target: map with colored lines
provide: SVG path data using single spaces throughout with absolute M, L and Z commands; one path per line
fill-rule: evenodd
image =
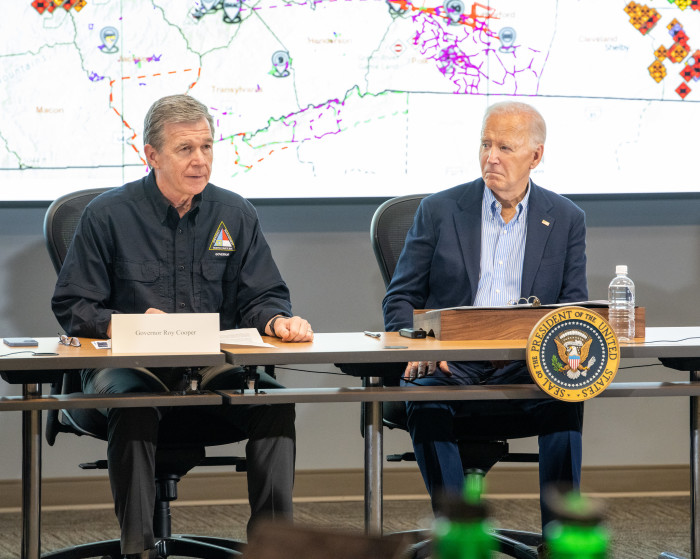
M 190 93 L 209 107 L 216 124 L 213 183 L 252 198 L 382 197 L 438 191 L 475 178 L 480 174 L 477 157 L 482 114 L 490 103 L 511 98 L 534 104 L 544 116 L 549 128 L 544 160 L 532 176 L 537 183 L 563 194 L 700 192 L 700 176 L 683 155 L 698 144 L 700 121 L 700 0 L 560 0 L 471 2 L 458 0 L 15 0 L 5 3 L 0 38 L 0 200 L 48 200 L 77 189 L 119 185 L 147 174 L 142 137 L 143 116 L 155 98 L 174 93 Z

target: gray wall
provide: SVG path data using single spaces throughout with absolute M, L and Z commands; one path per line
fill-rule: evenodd
M 275 204 L 267 202 L 258 206 L 263 225 L 276 260 L 291 289 L 295 312 L 310 319 L 316 332 L 382 330 L 380 305 L 384 289 L 369 242 L 369 224 L 377 203 L 357 202 Z M 615 264 L 626 263 L 637 286 L 638 302 L 647 308 L 648 326 L 700 325 L 700 298 L 697 291 L 700 274 L 700 197 L 661 199 L 586 199 L 577 201 L 588 215 L 588 278 L 591 299 L 605 298 Z M 645 399 L 600 399 L 587 402 L 584 437 L 584 461 L 585 465 L 684 464 L 688 462 L 688 404 L 684 399 L 653 398 Z M 54 336 L 60 330 L 49 308 L 55 275 L 45 250 L 42 234 L 44 208 L 0 207 L 0 336 Z M 358 404 L 306 404 L 298 406 L 298 469 L 362 468 L 362 454 Z M 62 435 L 54 448 L 45 448 L 44 473 L 47 478 L 81 475 L 75 463 L 104 456 L 104 442 Z M 0 479 L 20 479 L 20 412 L 0 412 Z M 305 367 L 316 372 L 278 371 L 282 382 L 290 386 L 326 386 L 359 385 L 358 380 L 337 375 L 338 370 L 331 366 Z M 686 375 L 657 366 L 619 370 L 617 381 L 684 379 Z M 389 452 L 408 450 L 410 443 L 405 433 L 389 433 L 384 448 Z M 0 395 L 19 394 L 19 388 L 0 382 Z M 516 448 L 532 448 L 535 442 L 528 439 L 517 444 Z M 623 366 L 653 363 L 653 361 L 627 361 Z

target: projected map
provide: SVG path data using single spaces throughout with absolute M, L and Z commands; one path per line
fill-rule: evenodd
M 146 110 L 157 97 L 188 92 L 209 106 L 216 123 L 213 182 L 250 198 L 372 197 L 441 190 L 479 176 L 477 153 L 482 114 L 489 103 L 513 98 L 534 104 L 548 120 L 548 135 L 544 161 L 532 177 L 539 184 L 565 194 L 700 191 L 700 178 L 687 159 L 677 157 L 696 145 L 700 114 L 700 0 L 649 0 L 645 3 L 613 0 L 502 0 L 480 3 L 458 0 L 15 0 L 5 5 L 0 43 L 0 200 L 50 200 L 75 189 L 120 185 L 147 173 L 141 128 Z

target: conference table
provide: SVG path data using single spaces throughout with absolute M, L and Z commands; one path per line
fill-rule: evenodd
M 379 333 L 379 337 L 368 336 L 364 333 L 319 333 L 311 343 L 287 344 L 273 338 L 263 338 L 273 348 L 223 346 L 227 361 L 235 366 L 334 363 L 365 378 L 364 386 L 352 388 L 320 388 L 269 390 L 256 396 L 260 402 L 364 402 L 365 528 L 370 533 L 381 534 L 383 521 L 382 502 L 383 449 L 381 403 L 387 401 L 423 400 L 494 400 L 550 398 L 535 385 L 520 385 L 444 387 L 382 387 L 382 364 L 414 361 L 525 360 L 527 340 L 500 340 L 441 341 L 434 338 L 414 339 L 402 337 L 397 333 Z M 700 559 L 700 517 L 696 515 L 696 506 L 700 501 L 700 443 L 698 436 L 700 377 L 700 327 L 646 328 L 646 338 L 620 344 L 621 359 L 646 358 L 683 360 L 682 366 L 688 365 L 689 379 L 670 382 L 614 382 L 597 397 L 642 397 L 681 396 L 690 398 L 691 538 L 691 557 Z M 247 397 L 243 394 L 224 391 L 231 404 Z M 678 556 L 663 552 L 662 557 L 670 559 Z M 622 373 L 615 378 L 621 381 Z
M 225 360 L 221 352 L 198 354 L 112 354 L 111 350 L 94 348 L 91 340 L 82 338 L 80 347 L 60 345 L 58 338 L 36 338 L 39 343 L 38 347 L 22 348 L 3 347 L 0 353 L 0 377 L 7 382 L 22 385 L 22 396 L 10 396 L 0 397 L 0 411 L 22 411 L 22 538 L 21 559 L 39 559 L 41 555 L 41 487 L 42 410 L 55 409 L 162 406 L 223 405 L 223 396 L 212 393 L 201 393 L 128 394 L 107 396 L 93 395 L 42 395 L 42 383 L 51 383 L 66 371 L 77 371 L 84 368 L 117 367 L 198 367 L 222 364 Z
M 252 403 L 361 402 L 365 407 L 365 525 L 369 533 L 380 534 L 382 530 L 382 490 L 383 454 L 381 407 L 383 401 L 428 400 L 486 400 L 548 398 L 536 385 L 518 385 L 451 387 L 383 387 L 381 375 L 386 364 L 420 360 L 519 360 L 525 358 L 526 340 L 494 341 L 443 341 L 432 338 L 412 339 L 401 337 L 396 333 L 379 333 L 379 337 L 370 337 L 361 332 L 344 333 L 316 333 L 313 343 L 287 344 L 273 338 L 262 337 L 272 347 L 222 346 L 223 353 L 201 354 L 112 354 L 111 350 L 92 348 L 91 340 L 81 339 L 82 347 L 61 346 L 56 339 L 40 338 L 37 352 L 55 354 L 35 356 L 28 352 L 0 357 L 0 376 L 8 382 L 23 385 L 22 397 L 0 397 L 0 411 L 22 411 L 22 455 L 23 517 L 22 559 L 38 559 L 40 555 L 41 409 L 194 405 L 234 405 Z M 339 388 L 318 388 L 201 392 L 106 396 L 92 395 L 42 395 L 41 384 L 50 382 L 64 371 L 96 367 L 131 367 L 207 366 L 222 363 L 224 359 L 231 364 L 247 366 L 306 364 L 345 364 L 342 369 L 364 378 L 364 385 Z M 681 396 L 690 398 L 691 534 L 691 557 L 700 559 L 700 519 L 696 515 L 696 505 L 700 498 L 698 421 L 700 388 L 700 373 L 692 366 L 688 379 L 671 382 L 613 382 L 599 397 L 636 397 Z M 667 358 L 692 360 L 700 357 L 700 327 L 646 328 L 646 339 L 621 345 L 621 358 Z

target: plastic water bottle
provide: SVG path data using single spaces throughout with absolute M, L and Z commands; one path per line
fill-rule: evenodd
M 632 280 L 627 275 L 628 270 L 626 265 L 616 265 L 616 275 L 609 285 L 608 292 L 609 312 L 608 321 L 613 329 L 617 336 L 618 340 L 631 341 L 635 336 L 635 286 Z
M 484 486 L 483 477 L 483 472 L 471 471 L 467 474 L 463 495 L 445 495 L 440 504 L 440 510 L 434 524 L 433 559 L 491 559 L 496 548 L 495 541 L 492 536 L 492 530 L 488 517 L 488 509 L 481 499 L 481 495 Z
M 484 504 L 473 504 L 456 498 L 450 501 L 443 501 L 441 511 L 435 520 L 433 531 L 434 536 L 432 557 L 436 559 L 491 559 L 495 550 L 495 541 L 490 533 L 490 525 L 487 519 L 487 512 Z

